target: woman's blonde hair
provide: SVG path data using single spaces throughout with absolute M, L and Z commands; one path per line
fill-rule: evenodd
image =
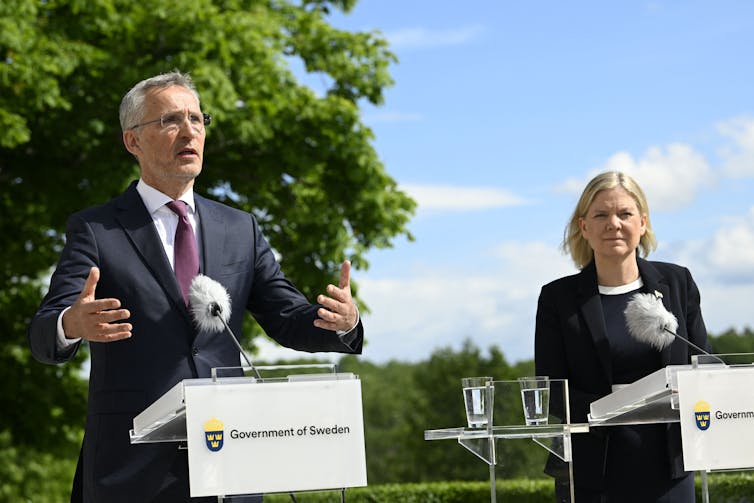
M 640 215 L 646 215 L 646 232 L 640 237 L 639 247 L 642 258 L 646 256 L 657 247 L 655 236 L 651 226 L 647 201 L 643 191 L 636 181 L 627 174 L 616 171 L 608 171 L 595 176 L 586 186 L 583 191 L 564 233 L 564 238 L 561 246 L 564 252 L 569 253 L 577 268 L 582 269 L 592 261 L 594 253 L 588 242 L 582 235 L 580 227 L 580 219 L 585 218 L 588 210 L 599 192 L 619 187 L 623 188 L 636 202 Z

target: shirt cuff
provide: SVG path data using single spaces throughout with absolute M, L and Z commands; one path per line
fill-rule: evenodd
M 357 312 L 357 316 L 355 324 L 347 331 L 341 330 L 337 330 L 336 334 L 342 342 L 350 347 L 352 342 L 356 339 L 357 334 L 356 329 L 359 323 L 360 319 L 360 314 L 358 308 L 354 302 L 354 306 Z
M 58 317 L 57 322 L 57 339 L 56 337 L 57 349 L 60 351 L 64 351 L 68 349 L 72 346 L 76 344 L 81 340 L 80 338 L 70 339 L 66 337 L 64 332 L 62 320 L 63 320 L 63 314 L 71 307 L 69 306 L 62 311 Z

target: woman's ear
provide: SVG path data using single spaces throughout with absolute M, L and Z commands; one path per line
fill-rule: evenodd
M 587 237 L 585 236 L 586 228 L 586 223 L 584 218 L 582 217 L 580 217 L 578 221 L 578 226 L 581 232 L 582 237 Z

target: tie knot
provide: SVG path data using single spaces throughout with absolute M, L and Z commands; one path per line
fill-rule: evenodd
M 177 201 L 172 201 L 166 204 L 169 209 L 182 218 L 187 216 L 187 205 L 184 201 L 176 200 Z

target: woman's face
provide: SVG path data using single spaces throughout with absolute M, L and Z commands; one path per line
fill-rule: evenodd
M 597 194 L 584 217 L 580 218 L 579 223 L 582 235 L 587 241 L 594 252 L 596 261 L 600 262 L 609 261 L 621 261 L 630 257 L 634 257 L 642 235 L 646 232 L 647 214 L 641 214 L 633 197 L 621 187 L 601 191 Z

